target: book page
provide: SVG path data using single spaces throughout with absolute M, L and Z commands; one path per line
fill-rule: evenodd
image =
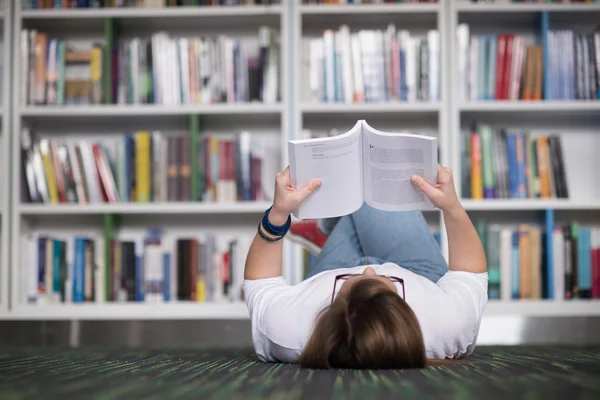
M 377 131 L 365 123 L 363 130 L 363 148 L 364 202 L 377 209 L 390 211 L 413 210 L 426 210 L 435 208 L 424 194 L 409 181 L 413 174 L 421 176 L 432 184 L 437 181 L 437 138 L 433 137 L 409 134 L 394 134 Z
M 294 214 L 297 218 L 304 219 L 326 218 L 347 215 L 357 210 L 363 203 L 361 148 L 361 124 L 356 124 L 348 133 L 332 137 L 288 141 L 288 146 L 292 187 L 301 188 L 313 179 L 318 179 L 322 180 L 322 186 L 308 197 Z

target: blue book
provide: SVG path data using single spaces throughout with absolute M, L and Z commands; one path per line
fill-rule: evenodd
M 62 242 L 57 239 L 53 239 L 53 266 L 52 270 L 53 274 L 53 285 L 52 292 L 54 296 L 60 296 L 61 292 L 62 264 Z
M 550 299 L 554 299 L 554 289 L 553 270 L 554 266 L 553 253 L 554 212 L 552 208 L 545 210 L 545 244 L 544 248 L 545 254 L 543 269 L 543 280 L 542 284 L 543 288 L 544 298 Z
M 38 238 L 38 293 L 47 295 L 47 289 L 49 292 L 50 288 L 45 288 L 45 269 L 47 240 L 49 240 L 47 237 L 43 236 Z
M 171 267 L 171 254 L 166 251 L 163 255 L 163 283 L 162 285 L 164 301 L 171 301 L 170 290 L 170 285 L 171 285 L 170 281 L 171 273 L 170 275 Z
M 519 232 L 513 232 L 512 240 L 511 259 L 511 289 L 512 299 L 519 299 L 520 287 L 519 251 Z
M 142 257 L 140 254 L 136 254 L 135 259 L 135 295 L 136 301 L 140 301 L 140 302 L 144 301 L 144 285 L 143 264 Z
M 515 133 L 509 132 L 506 133 L 507 143 L 507 156 L 509 176 L 509 193 L 511 198 L 518 198 L 518 181 L 517 174 L 518 170 L 517 163 L 517 141 Z
M 516 155 L 517 177 L 517 193 L 516 191 L 517 198 L 527 198 L 527 183 L 525 167 L 526 141 L 522 132 L 518 132 L 516 135 L 516 148 L 517 150 Z
M 73 278 L 72 276 L 73 293 L 72 298 L 74 303 L 84 302 L 85 262 L 85 248 L 86 238 L 82 237 L 75 237 L 74 246 Z
M 489 70 L 487 77 L 487 100 L 495 100 L 495 80 L 496 76 L 497 54 L 497 48 L 498 40 L 497 35 L 493 35 L 488 38 L 488 51 L 489 53 L 488 58 L 489 62 L 488 66 Z

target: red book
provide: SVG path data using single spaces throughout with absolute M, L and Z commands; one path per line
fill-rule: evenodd
M 591 256 L 592 281 L 591 296 L 593 298 L 600 299 L 600 247 L 598 247 L 599 242 L 600 238 L 596 238 L 596 241 L 592 243 Z M 600 230 L 596 230 L 596 235 L 600 235 Z
M 502 90 L 502 99 L 509 100 L 510 81 L 512 69 L 513 46 L 514 38 L 514 34 L 509 34 L 505 36 L 506 41 L 504 57 L 504 62 Z
M 63 172 L 64 170 L 58 156 L 58 147 L 56 142 L 53 138 L 49 142 L 50 146 L 52 162 L 53 162 L 58 194 L 60 203 L 65 203 L 67 202 L 65 186 L 64 174 Z
M 107 164 L 101 149 L 98 143 L 94 143 L 92 147 L 98 175 L 99 180 L 100 190 L 103 196 L 103 201 L 107 201 L 111 203 L 116 202 L 116 193 L 115 193 L 111 183 L 111 173 Z
M 498 35 L 497 40 L 497 51 L 495 85 L 495 92 L 494 99 L 497 100 L 503 99 L 503 88 L 505 69 L 505 57 L 506 39 L 506 35 Z

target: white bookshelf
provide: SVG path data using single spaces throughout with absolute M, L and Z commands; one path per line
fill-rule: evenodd
M 600 224 L 600 181 L 596 172 L 600 164 L 595 154 L 600 147 L 600 101 L 513 101 L 463 102 L 457 95 L 457 54 L 455 34 L 458 22 L 473 23 L 476 29 L 486 33 L 515 30 L 534 36 L 537 28 L 533 26 L 540 11 L 551 11 L 560 27 L 575 27 L 580 19 L 586 23 L 600 17 L 600 4 L 473 4 L 468 1 L 443 1 L 433 4 L 304 5 L 291 0 L 275 6 L 147 9 L 52 10 L 15 10 L 14 28 L 4 25 L 5 36 L 17 43 L 21 27 L 36 27 L 68 37 L 82 32 L 91 39 L 101 35 L 103 18 L 112 18 L 130 27 L 132 34 L 162 29 L 175 32 L 247 34 L 263 24 L 279 27 L 280 37 L 281 102 L 276 104 L 218 104 L 202 106 L 110 105 L 67 107 L 23 106 L 18 100 L 12 110 L 13 126 L 9 131 L 7 102 L 3 101 L 3 139 L 12 130 L 12 152 L 19 150 L 19 133 L 24 124 L 34 124 L 41 134 L 61 138 L 70 133 L 60 131 L 69 125 L 77 135 L 95 138 L 120 134 L 132 126 L 178 130 L 186 124 L 188 115 L 197 114 L 206 122 L 206 130 L 218 133 L 240 128 L 261 132 L 282 151 L 281 167 L 287 164 L 287 139 L 300 138 L 306 128 L 317 134 L 336 127 L 342 132 L 364 117 L 374 128 L 393 131 L 404 130 L 434 135 L 439 138 L 441 163 L 452 167 L 460 189 L 460 125 L 476 120 L 498 127 L 528 128 L 535 132 L 561 131 L 566 154 L 571 195 L 569 199 L 530 200 L 461 200 L 469 213 L 500 221 L 538 220 L 541 212 L 548 209 L 556 210 L 557 220 L 585 218 Z M 435 102 L 343 103 L 318 103 L 306 100 L 302 39 L 320 35 L 326 29 L 336 29 L 347 23 L 352 32 L 361 29 L 385 29 L 389 22 L 422 38 L 430 28 L 440 31 L 440 100 Z M 208 204 L 186 203 L 61 205 L 22 204 L 20 200 L 19 155 L 11 160 L 12 184 L 12 209 L 2 212 L 2 248 L 9 248 L 8 237 L 12 237 L 11 288 L 19 288 L 19 271 L 23 266 L 20 247 L 21 238 L 28 233 L 51 231 L 66 235 L 86 229 L 94 236 L 102 236 L 102 218 L 106 213 L 122 217 L 123 235 L 138 235 L 148 227 L 162 224 L 182 235 L 219 229 L 225 234 L 241 231 L 251 235 L 261 214 L 271 204 L 267 202 L 244 204 Z M 247 319 L 247 310 L 243 304 L 173 303 L 155 305 L 131 303 L 101 303 L 53 305 L 24 305 L 17 291 L 12 289 L 10 319 Z M 506 318 L 582 316 L 600 316 L 600 301 L 490 301 L 485 314 L 484 327 Z M 302 280 L 299 248 L 285 242 L 284 271 L 293 275 L 293 281 Z M 429 225 L 445 232 L 441 213 L 426 213 Z M 2 305 L 8 302 L 8 268 L 2 267 Z M 16 57 L 13 62 L 15 86 L 19 80 L 18 61 Z M 447 239 L 442 234 L 442 250 L 447 257 Z M 9 76 L 5 71 L 3 93 L 7 93 Z M 3 265 L 9 265 L 7 252 L 2 251 Z M 7 213 L 13 218 L 9 235 L 3 233 L 9 231 Z M 93 128 L 85 128 L 83 123 L 92 121 Z M 18 90 L 13 85 L 13 96 L 17 99 Z M 2 155 L 10 153 L 8 147 L 4 146 Z M 578 167 L 572 160 L 582 161 Z
M 463 101 L 459 91 L 458 48 L 456 40 L 456 30 L 459 23 L 469 23 L 469 35 L 516 32 L 533 43 L 539 34 L 539 16 L 542 11 L 550 12 L 550 29 L 574 29 L 589 33 L 600 16 L 600 4 L 515 4 L 499 0 L 495 3 L 475 4 L 468 1 L 458 0 L 448 3 L 448 33 L 450 49 L 450 68 L 449 91 L 456 94 L 446 105 L 449 111 L 451 166 L 454 172 L 457 190 L 461 189 L 461 128 L 468 127 L 474 122 L 486 123 L 493 128 L 523 129 L 535 134 L 560 133 L 565 159 L 567 180 L 569 187 L 569 199 L 462 199 L 463 206 L 473 217 L 486 219 L 488 223 L 512 227 L 521 222 L 543 224 L 545 210 L 554 210 L 555 220 L 558 225 L 573 220 L 583 224 L 600 225 L 600 179 L 596 171 L 600 167 L 597 152 L 600 147 L 600 101 L 506 101 Z M 526 317 L 600 316 L 600 300 L 562 300 L 489 300 L 480 334 L 484 342 L 510 344 L 511 332 L 504 327 L 511 326 L 517 333 Z
M 130 105 L 36 106 L 23 104 L 18 85 L 20 78 L 18 50 L 13 60 L 13 138 L 12 151 L 18 154 L 20 133 L 23 127 L 31 127 L 36 134 L 34 139 L 45 138 L 63 139 L 72 137 L 104 141 L 138 130 L 158 130 L 169 133 L 187 132 L 192 114 L 200 117 L 200 134 L 228 135 L 245 129 L 265 143 L 265 153 L 279 155 L 287 146 L 288 112 L 287 101 L 288 64 L 287 6 L 272 6 L 144 8 L 86 9 L 64 10 L 15 10 L 15 22 L 12 32 L 15 48 L 19 49 L 20 29 L 36 29 L 49 35 L 72 41 L 104 41 L 104 20 L 110 18 L 119 24 L 121 37 L 147 37 L 158 30 L 177 36 L 192 36 L 226 34 L 239 39 L 257 38 L 259 26 L 271 26 L 278 33 L 280 57 L 279 64 L 279 101 L 275 103 L 222 103 L 206 105 L 179 105 L 175 106 L 151 104 Z M 268 201 L 236 203 L 170 202 L 95 204 L 61 204 L 55 205 L 22 203 L 20 195 L 20 156 L 12 159 L 13 194 L 12 223 L 13 251 L 11 262 L 11 309 L 9 319 L 193 319 L 248 318 L 245 304 L 231 304 L 226 301 L 211 303 L 172 302 L 156 305 L 141 303 L 26 304 L 23 292 L 22 272 L 26 269 L 26 255 L 23 249 L 23 237 L 45 233 L 67 240 L 69 251 L 72 252 L 72 236 L 83 233 L 101 243 L 104 216 L 112 215 L 120 220 L 118 235 L 125 240 L 140 238 L 148 228 L 158 227 L 164 229 L 164 241 L 174 256 L 176 237 L 200 237 L 206 233 L 217 234 L 217 242 L 234 237 L 252 238 L 261 215 L 272 204 Z M 264 180 L 265 192 L 272 188 L 274 177 Z M 274 167 L 278 172 L 287 160 L 283 157 Z M 278 158 L 270 156 L 268 163 L 271 168 Z M 99 250 L 103 259 L 104 247 Z M 170 268 L 177 268 L 173 261 Z
M 10 199 L 9 195 L 10 161 L 10 120 L 9 116 L 10 108 L 10 49 L 11 27 L 10 9 L 7 3 L 3 2 L 0 12 L 0 22 L 2 37 L 0 38 L 1 48 L 1 56 L 0 66 L 2 77 L 0 85 L 0 122 L 1 126 L 0 137 L 0 316 L 6 315 L 8 309 L 9 291 L 9 282 L 8 267 L 10 264 Z

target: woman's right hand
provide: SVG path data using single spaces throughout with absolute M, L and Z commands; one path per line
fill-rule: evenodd
M 411 182 L 417 186 L 430 200 L 436 207 L 445 212 L 451 211 L 461 207 L 454 185 L 451 169 L 438 164 L 437 173 L 437 184 L 432 185 L 420 176 L 414 175 L 411 178 Z

